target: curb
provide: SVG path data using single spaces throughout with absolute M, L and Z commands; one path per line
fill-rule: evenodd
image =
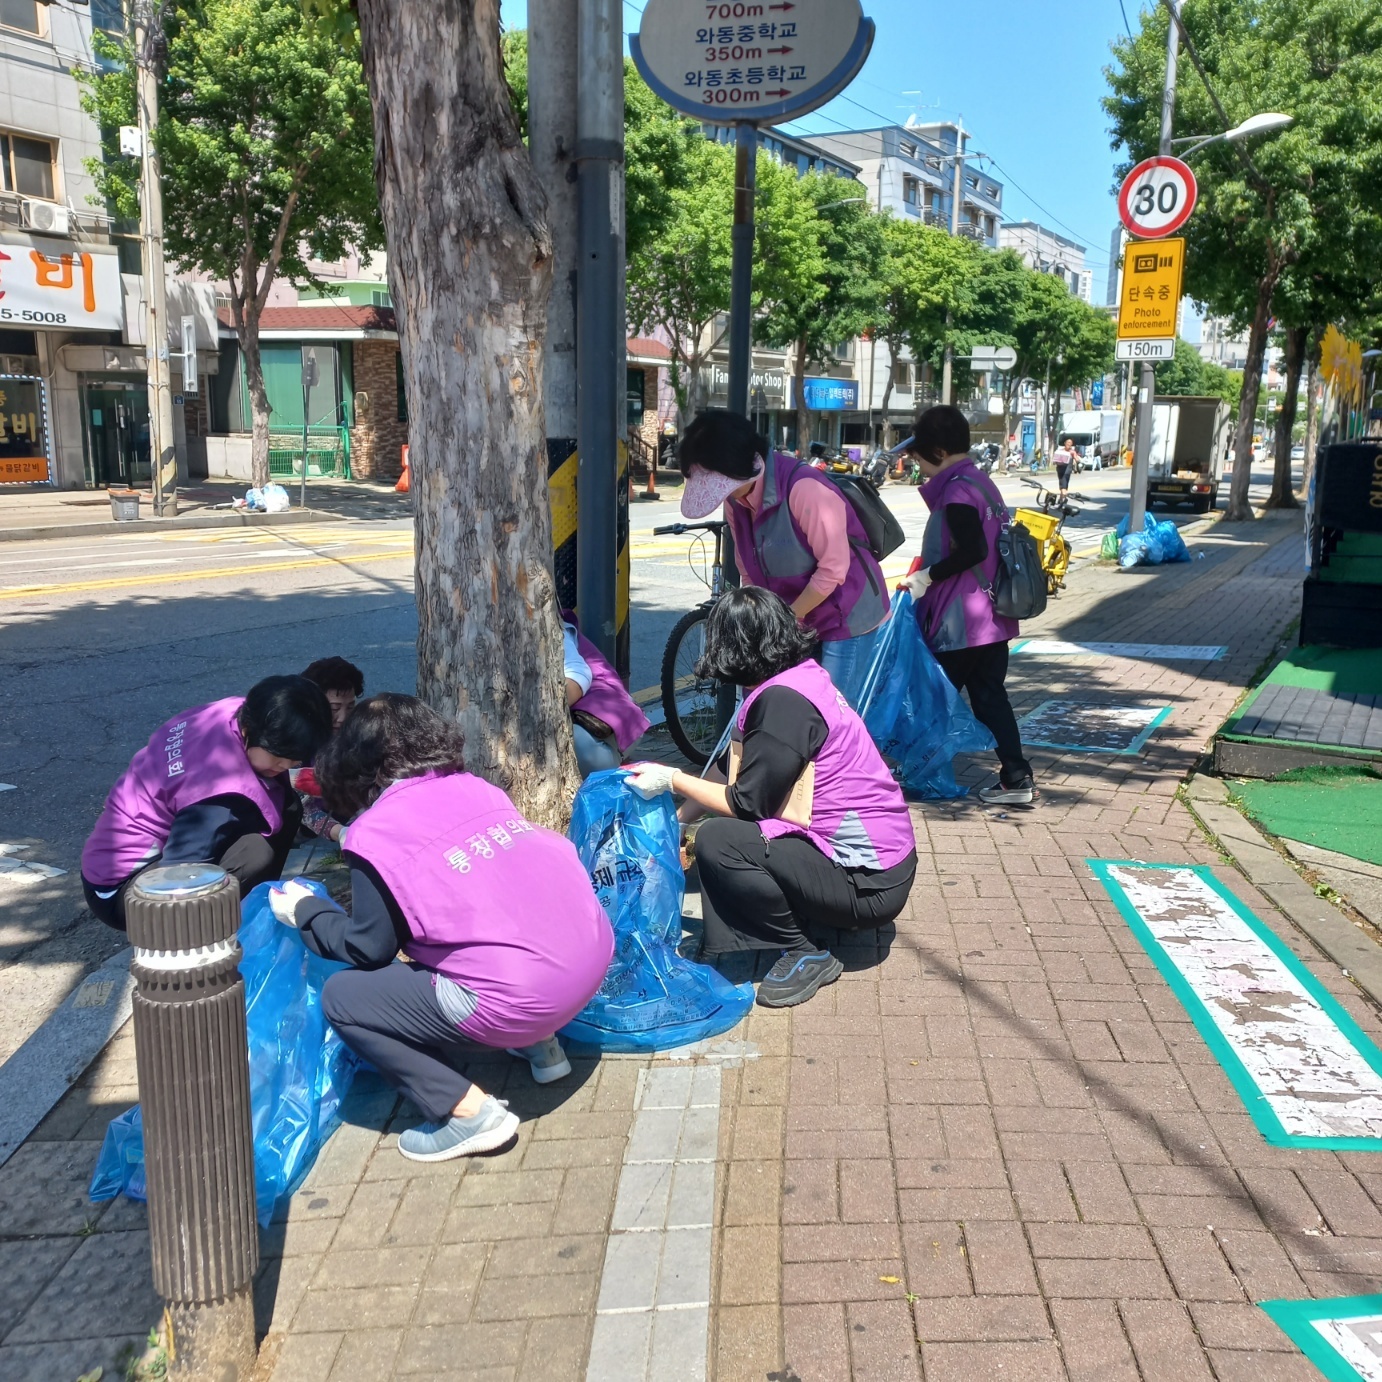
M 1329 901 L 1318 896 L 1256 826 L 1228 803 L 1228 787 L 1222 780 L 1194 774 L 1186 787 L 1187 804 L 1192 814 L 1244 876 L 1378 1004 L 1382 1004 L 1382 948 Z
M 240 527 L 270 527 L 319 522 L 356 521 L 344 516 L 311 509 L 294 509 L 279 514 L 221 513 L 194 514 L 166 519 L 155 518 L 126 521 L 105 520 L 96 522 L 47 525 L 0 529 L 0 542 L 55 539 L 114 533 L 147 533 L 205 528 Z

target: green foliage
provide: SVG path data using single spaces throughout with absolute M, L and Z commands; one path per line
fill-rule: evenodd
M 1178 337 L 1175 343 L 1175 352 L 1173 360 L 1157 362 L 1155 366 L 1156 390 L 1158 395 L 1195 396 L 1203 394 L 1204 374 L 1204 363 L 1197 347 Z
M 706 143 L 698 125 L 677 114 L 649 89 L 630 59 L 625 61 L 625 155 L 627 252 L 630 258 L 640 254 L 661 234 L 677 213 L 675 194 L 689 190 L 701 165 L 696 160 L 696 146 Z
M 160 82 L 161 115 L 157 137 L 164 187 L 166 252 L 175 263 L 267 295 L 268 282 L 278 273 L 302 285 L 314 281 L 308 261 L 332 262 L 351 249 L 367 251 L 383 243 L 374 185 L 371 113 L 360 59 L 304 14 L 298 0 L 184 0 L 165 9 L 166 59 Z M 110 73 L 82 73 L 84 107 L 100 122 L 105 159 L 90 166 L 103 196 L 124 216 L 138 215 L 138 161 L 118 154 L 118 127 L 135 122 L 132 64 L 128 44 L 115 42 L 108 50 L 124 64 Z
M 1202 362 L 1202 393 L 1207 396 L 1217 396 L 1228 402 L 1232 410 L 1237 411 L 1243 388 L 1243 375 L 1241 371 L 1231 370 L 1212 362 Z
M 501 47 L 505 75 L 510 91 L 515 114 L 521 135 L 526 144 L 528 137 L 528 35 L 526 30 L 510 30 L 502 34 Z

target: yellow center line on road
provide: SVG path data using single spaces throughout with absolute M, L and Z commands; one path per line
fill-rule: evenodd
M 361 553 L 347 558 L 323 557 L 284 562 L 265 562 L 257 564 L 177 571 L 146 575 L 60 584 L 48 584 L 17 587 L 0 587 L 0 599 L 6 599 L 119 589 L 166 583 L 184 583 L 200 578 L 209 579 L 331 566 L 343 566 L 370 561 L 386 561 L 412 557 L 412 551 L 393 550 Z

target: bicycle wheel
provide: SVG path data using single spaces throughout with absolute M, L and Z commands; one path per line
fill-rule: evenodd
M 695 666 L 704 652 L 706 608 L 687 612 L 675 625 L 666 644 L 661 673 L 662 702 L 667 728 L 674 742 L 683 754 L 698 767 L 706 764 L 717 743 L 717 701 L 720 684 L 716 679 L 697 676 Z

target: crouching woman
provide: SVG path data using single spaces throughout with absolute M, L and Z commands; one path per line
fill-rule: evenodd
M 840 976 L 844 965 L 822 944 L 823 931 L 875 929 L 895 920 L 906 904 L 918 861 L 907 803 L 860 719 L 813 656 L 815 635 L 801 628 L 784 600 L 762 588 L 746 587 L 732 591 L 713 607 L 698 674 L 738 683 L 747 692 L 737 718 L 728 785 L 655 765 L 638 765 L 633 786 L 641 791 L 668 787 L 685 797 L 683 821 L 711 812 L 696 838 L 707 954 L 757 949 L 782 951 L 757 991 L 759 1005 L 778 1007 L 800 1004 Z
M 386 693 L 362 701 L 317 760 L 317 778 L 330 811 L 350 826 L 343 854 L 353 873 L 351 914 L 291 883 L 271 898 L 276 915 L 297 927 L 315 954 L 354 966 L 330 977 L 323 989 L 323 1011 L 346 1044 L 413 1100 L 428 1121 L 401 1134 L 398 1151 L 413 1161 L 439 1161 L 497 1149 L 514 1138 L 518 1117 L 452 1066 L 462 1038 L 526 1058 L 538 1083 L 561 1079 L 571 1068 L 554 1033 L 584 1007 L 602 983 L 614 950 L 613 932 L 574 848 L 564 837 L 526 821 L 504 792 L 463 770 L 461 732 L 413 697 Z M 413 963 L 392 964 L 400 949 Z

